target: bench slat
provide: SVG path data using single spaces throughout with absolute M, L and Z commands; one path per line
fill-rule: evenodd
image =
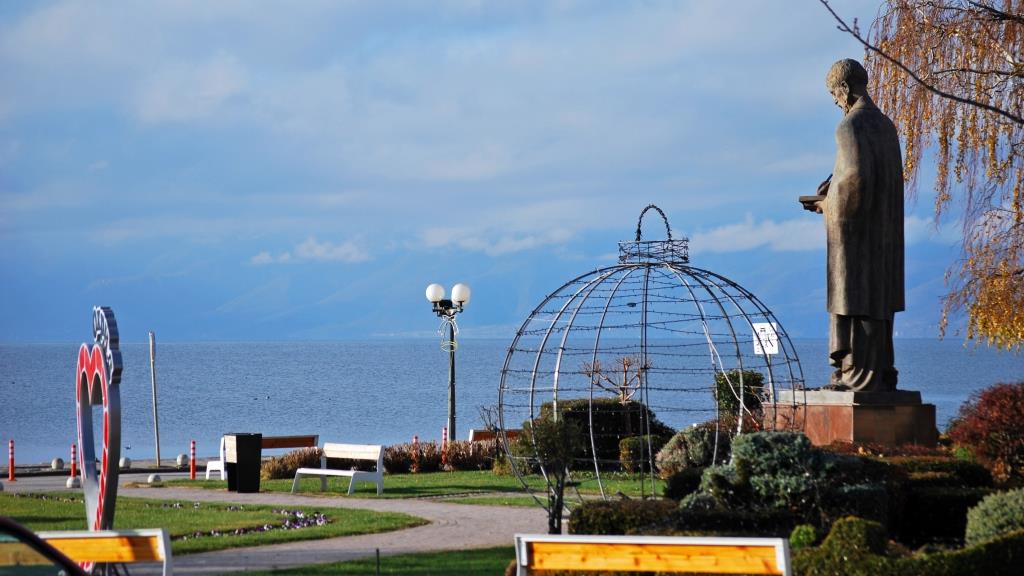
M 284 448 L 317 447 L 319 439 L 319 435 L 291 435 L 289 436 L 264 436 L 261 440 L 261 448 L 265 449 Z
M 325 457 L 331 458 L 369 460 L 377 461 L 380 457 L 382 453 L 383 447 L 379 445 L 361 445 L 351 444 L 325 443 L 323 449 Z
M 718 574 L 750 574 L 781 575 L 782 572 L 776 564 L 776 551 L 774 547 L 665 545 L 557 543 L 536 542 L 529 544 L 529 553 L 532 558 L 531 567 L 541 570 L 565 570 L 690 572 Z
M 159 539 L 154 536 L 116 536 L 112 537 L 88 538 L 66 538 L 58 537 L 46 539 L 48 543 L 76 562 L 117 563 L 150 562 L 162 562 L 164 558 L 161 552 Z

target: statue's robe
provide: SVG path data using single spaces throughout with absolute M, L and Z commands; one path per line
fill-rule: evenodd
M 836 131 L 837 154 L 832 178 L 823 206 L 827 238 L 828 310 L 830 314 L 830 359 L 836 370 L 831 383 L 837 387 L 863 391 L 895 390 L 896 382 L 892 342 L 892 323 L 895 312 L 904 310 L 904 199 L 901 152 L 897 132 L 892 122 L 868 98 L 861 98 L 844 117 Z

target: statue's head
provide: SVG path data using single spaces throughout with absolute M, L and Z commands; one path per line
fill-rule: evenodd
M 848 112 L 859 97 L 867 95 L 868 74 L 860 63 L 852 59 L 842 59 L 831 66 L 826 78 L 826 85 L 832 95 L 835 102 L 844 112 Z

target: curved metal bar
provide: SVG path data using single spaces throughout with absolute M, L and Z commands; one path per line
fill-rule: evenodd
M 637 265 L 625 265 L 620 268 L 628 268 L 629 271 L 617 282 L 607 300 L 601 315 L 595 335 L 595 340 L 592 357 L 592 364 L 597 361 L 597 353 L 599 348 L 605 320 L 610 306 L 623 282 L 635 271 L 641 267 Z M 592 379 L 590 390 L 590 404 L 591 408 L 589 415 L 589 424 L 591 432 L 590 437 L 593 460 L 595 471 L 595 475 L 602 498 L 607 498 L 604 489 L 597 458 L 596 444 L 593 434 L 593 414 L 594 384 Z
M 645 270 L 643 289 L 641 320 L 641 364 L 638 375 L 642 407 L 641 413 L 643 417 L 643 423 L 642 428 L 646 429 L 648 455 L 651 474 L 651 489 L 653 497 L 655 489 L 653 477 L 653 458 L 651 454 L 651 447 L 650 438 L 651 434 L 649 414 L 650 410 L 650 404 L 646 373 L 648 364 L 647 345 L 647 323 L 649 303 L 649 290 L 651 267 L 647 266 Z M 643 466 L 641 463 L 641 498 L 644 498 L 644 477 Z M 631 420 L 631 416 L 627 414 L 627 418 Z
M 636 233 L 636 241 L 640 243 L 642 235 L 642 223 L 644 215 L 650 210 L 653 209 L 659 213 L 665 225 L 668 241 L 672 240 L 671 230 L 667 218 L 662 210 L 654 204 L 650 204 L 643 209 L 638 220 L 638 223 Z

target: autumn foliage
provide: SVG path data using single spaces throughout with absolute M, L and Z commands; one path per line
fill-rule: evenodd
M 970 448 L 992 471 L 995 478 L 1005 481 L 1012 478 L 1024 479 L 1024 381 L 1012 384 L 1004 383 L 995 385 L 975 394 L 961 407 L 958 415 L 951 424 L 948 433 L 952 441 L 957 445 Z
M 963 220 L 962 260 L 950 268 L 947 279 L 950 290 L 945 300 L 943 331 L 952 313 L 967 312 L 967 335 L 1005 349 L 1019 349 L 1024 343 L 1024 118 L 1024 0 L 886 0 L 869 34 L 870 48 L 866 63 L 879 107 L 895 120 L 905 147 L 905 175 L 911 192 L 922 173 L 926 150 L 933 150 L 936 222 L 945 217 Z

